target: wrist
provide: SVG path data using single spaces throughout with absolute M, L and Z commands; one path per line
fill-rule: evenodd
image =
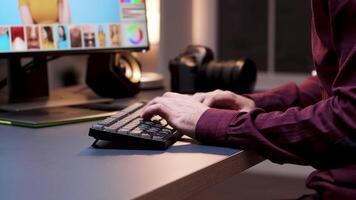
M 255 101 L 251 96 L 247 95 L 242 95 L 242 98 L 246 99 L 245 100 L 245 108 L 252 109 L 256 108 L 256 103 Z
M 226 143 L 226 137 L 227 139 L 226 131 L 232 119 L 236 117 L 240 112 L 234 110 L 230 110 L 218 109 L 211 108 L 204 112 L 203 114 L 199 120 L 196 127 L 195 134 L 195 139 L 199 141 L 207 143 L 224 144 Z
M 251 99 L 247 98 L 248 102 L 248 108 L 252 109 L 256 108 L 256 104 L 255 101 L 254 101 Z

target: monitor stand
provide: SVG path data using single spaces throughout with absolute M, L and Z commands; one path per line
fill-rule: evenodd
M 113 99 L 103 98 L 99 97 L 90 89 L 86 85 L 72 87 L 59 90 L 53 92 L 49 92 L 47 69 L 47 58 L 43 56 L 39 56 L 34 58 L 33 62 L 29 65 L 22 66 L 21 58 L 17 57 L 9 58 L 8 73 L 8 91 L 6 97 L 0 97 L 0 124 L 15 125 L 38 128 L 42 127 L 72 123 L 100 119 L 112 115 L 118 110 L 129 105 L 132 99 L 123 99 L 118 102 L 113 102 Z
M 73 106 L 90 104 L 110 102 L 114 99 L 107 98 L 103 98 L 98 96 L 89 88 L 85 85 L 77 85 L 79 86 L 74 86 L 56 90 L 50 92 L 48 98 L 39 98 L 34 101 L 21 102 L 13 103 L 9 103 L 8 100 L 9 98 L 5 96 L 0 96 L 0 111 L 16 112 L 30 110 L 38 109 L 59 107 L 68 106 Z
M 22 57 L 13 56 L 8 59 L 8 103 L 16 103 L 34 101 L 46 101 L 49 96 L 49 88 L 47 70 L 47 58 L 44 56 L 39 56 L 33 57 L 33 60 L 30 64 L 22 65 Z
M 0 110 L 9 111 L 20 111 L 45 108 L 74 105 L 83 104 L 105 102 L 112 100 L 107 98 L 102 98 L 98 96 L 90 89 L 83 85 L 79 86 L 62 89 L 51 92 L 50 93 L 48 80 L 47 61 L 46 56 L 37 56 L 33 58 L 31 65 L 22 66 L 21 57 L 10 57 L 8 60 L 8 88 L 7 95 L 2 95 L 0 98 Z

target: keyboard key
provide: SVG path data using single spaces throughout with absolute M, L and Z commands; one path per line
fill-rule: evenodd
M 116 132 L 119 134 L 129 134 L 129 131 L 132 129 L 121 128 L 123 129 L 120 129 Z
M 124 126 L 123 128 L 130 130 L 134 129 L 135 128 L 141 123 L 142 119 L 141 118 L 137 118 L 135 119 Z
M 155 135 L 151 138 L 154 140 L 163 140 L 163 137 L 161 136 L 157 136 Z
M 160 123 L 163 127 L 169 124 L 168 123 L 165 119 L 164 120 L 163 118 L 160 122 Z
M 174 128 L 169 125 L 168 125 L 166 126 L 165 127 L 165 128 L 170 130 L 174 130 Z
M 143 124 L 150 126 L 156 125 L 155 124 L 155 123 L 150 121 L 143 121 Z
M 118 129 L 117 127 L 113 126 L 111 127 L 106 127 L 105 126 L 104 131 L 112 133 L 116 133 Z
M 172 130 L 168 129 L 163 129 L 158 132 L 166 135 L 171 134 L 172 134 Z
M 102 125 L 96 124 L 92 126 L 93 129 L 102 130 L 104 126 Z
M 158 115 L 155 115 L 155 116 L 151 118 L 151 121 L 155 122 L 159 122 L 163 119 Z
M 143 132 L 143 130 L 139 128 L 136 128 L 129 133 L 136 136 L 140 136 Z
M 155 133 L 153 133 L 152 136 L 155 136 L 164 137 L 168 134 L 160 132 L 159 132 Z
M 150 126 L 142 123 L 138 125 L 139 128 L 143 130 L 149 129 L 150 127 Z
M 155 133 L 160 131 L 160 129 L 155 127 L 153 127 L 147 130 L 146 131 L 150 133 Z
M 147 134 L 148 133 L 143 133 L 141 136 L 141 137 L 149 139 L 151 138 L 151 135 Z
M 99 122 L 98 121 L 98 125 L 109 126 L 117 121 L 117 118 L 111 117 L 107 118 L 106 119 Z
M 140 111 L 141 110 L 137 111 L 131 115 L 129 115 L 123 119 L 122 119 L 118 121 L 114 124 L 109 127 L 112 129 L 116 129 L 116 130 L 120 128 L 121 128 L 127 124 L 132 121 L 139 116 Z
M 155 123 L 155 124 L 150 127 L 156 128 L 159 129 L 163 128 L 162 127 L 162 125 L 158 123 Z
M 182 136 L 174 128 L 168 125 L 167 121 L 162 118 L 158 115 L 153 117 L 148 121 L 141 118 L 140 115 L 144 105 L 143 103 L 137 103 L 118 112 L 114 115 L 103 120 L 92 126 L 90 130 L 89 135 L 99 140 L 108 140 L 124 142 L 124 144 L 127 139 L 127 142 L 139 142 L 136 144 L 144 144 L 150 146 L 155 146 L 160 149 L 165 149 L 180 137 L 176 137 L 172 138 L 173 135 Z M 110 134 L 109 138 L 106 134 Z M 122 137 L 123 134 L 127 137 Z
M 127 115 L 127 113 L 125 112 L 120 111 L 118 112 L 114 115 L 110 117 L 117 118 L 118 120 L 121 119 Z
M 143 107 L 145 105 L 142 103 L 136 103 L 120 111 L 126 113 L 131 113 L 137 110 L 138 109 Z

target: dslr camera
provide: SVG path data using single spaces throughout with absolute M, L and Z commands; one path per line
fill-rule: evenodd
M 255 63 L 251 59 L 241 58 L 236 60 L 220 61 L 214 60 L 214 53 L 210 48 L 199 45 L 190 45 L 182 54 L 170 61 L 169 66 L 171 77 L 171 88 L 173 92 L 190 94 L 198 92 L 208 92 L 217 89 L 228 90 L 240 94 L 253 92 L 257 77 L 257 68 Z

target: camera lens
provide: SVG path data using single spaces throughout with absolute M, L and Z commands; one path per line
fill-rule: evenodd
M 199 90 L 206 91 L 210 91 L 216 89 L 221 89 L 228 90 L 239 93 L 245 93 L 252 92 L 253 90 L 256 79 L 256 66 L 254 62 L 250 60 L 246 59 L 239 59 L 241 60 L 219 61 L 212 61 L 206 64 L 202 69 L 201 75 L 205 77 L 205 81 L 203 78 L 199 79 L 205 83 L 198 84 L 202 86 Z
M 253 91 L 257 74 L 256 64 L 251 60 L 247 59 L 242 59 L 226 61 L 215 61 L 213 51 L 207 47 L 199 45 L 190 45 L 182 54 L 170 61 L 169 66 L 171 77 L 172 90 L 176 92 L 185 93 L 204 92 L 208 92 L 216 89 L 229 90 L 236 93 L 248 93 Z

